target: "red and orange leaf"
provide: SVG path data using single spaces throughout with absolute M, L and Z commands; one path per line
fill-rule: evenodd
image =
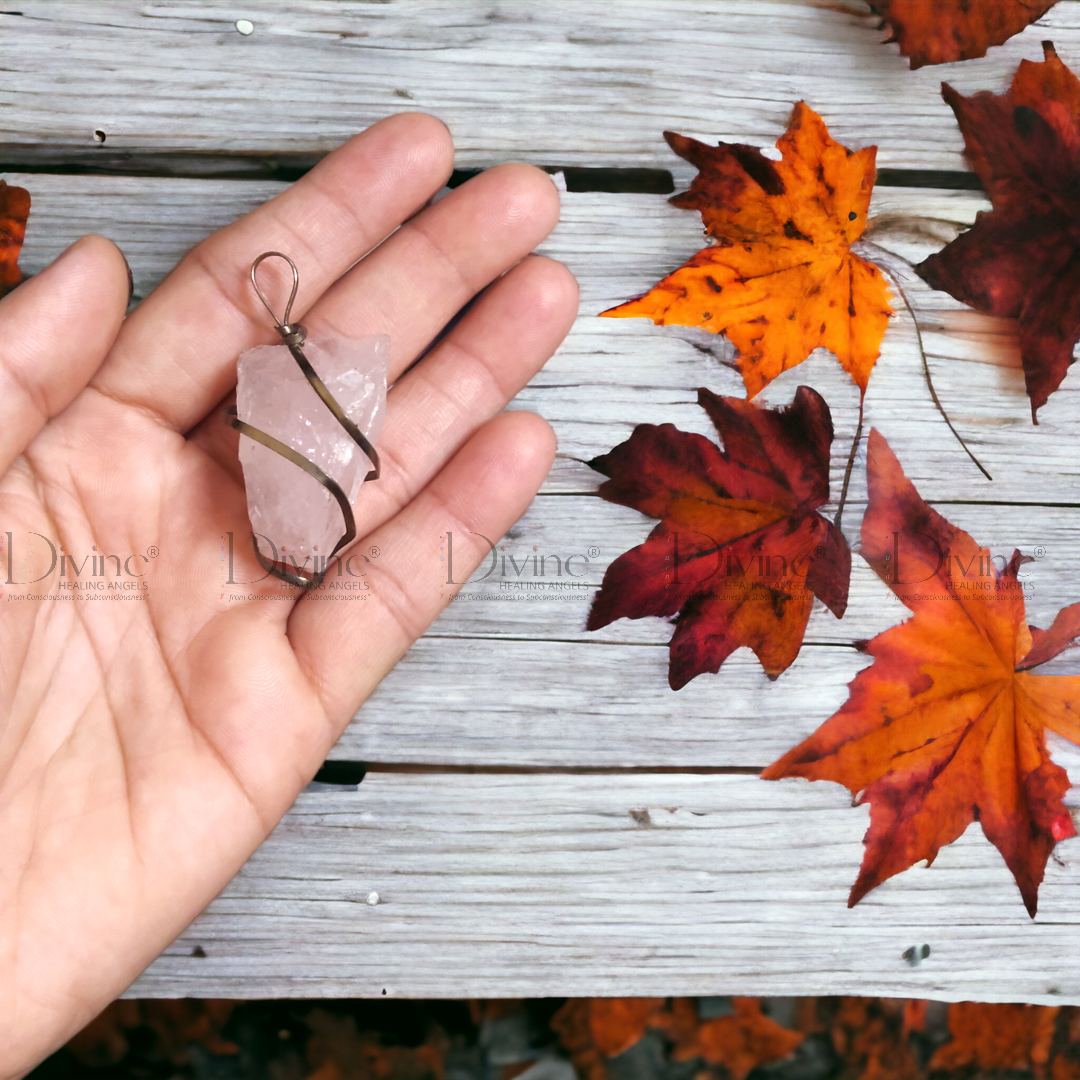
M 129 1049 L 130 1043 L 146 1043 L 148 1036 L 152 1036 L 159 1059 L 177 1064 L 188 1063 L 190 1044 L 197 1044 L 216 1056 L 238 1054 L 238 1046 L 223 1037 L 222 1033 L 238 1002 L 218 999 L 181 999 L 173 1000 L 115 1001 L 68 1042 L 67 1049 L 80 1063 L 99 1069 L 119 1064 Z
M 979 214 L 973 227 L 916 268 L 928 283 L 979 310 L 1018 320 L 1022 363 L 1033 419 L 1062 381 L 1073 358 L 1073 349 L 1080 337 L 1080 82 L 1057 56 L 1051 43 L 1043 42 L 1045 60 L 1038 62 L 1021 61 L 1009 91 L 999 96 L 984 91 L 966 98 L 944 83 L 941 92 L 954 111 L 965 140 L 966 154 L 992 201 L 992 212 Z
M 948 1025 L 953 1039 L 936 1050 L 929 1064 L 930 1071 L 963 1069 L 972 1067 L 988 1071 L 1008 1070 L 1032 1072 L 1037 1076 L 1045 1075 L 1055 1031 L 1058 1007 L 1017 1004 L 993 1004 L 965 1002 L 950 1004 L 948 1014 Z
M 18 261 L 25 235 L 25 231 L 30 209 L 30 195 L 24 188 L 10 186 L 0 179 L 0 296 L 21 282 L 22 274 L 18 266 Z
M 661 520 L 645 542 L 612 562 L 591 608 L 586 628 L 596 630 L 619 618 L 678 615 L 670 646 L 669 683 L 676 690 L 704 671 L 716 672 L 737 647 L 750 646 L 773 679 L 797 657 L 815 595 L 840 618 L 846 608 L 850 571 L 850 550 L 841 532 L 817 510 L 829 497 L 829 462 L 833 431 L 829 407 L 816 391 L 802 385 L 789 407 L 773 410 L 699 389 L 698 398 L 723 439 L 723 450 L 703 436 L 680 431 L 671 425 L 638 425 L 628 441 L 589 464 L 609 478 L 600 488 L 601 496 Z
M 841 1077 L 857 1077 L 861 1080 L 909 1080 L 922 1074 L 908 1037 L 908 1006 L 913 1003 L 896 1000 L 854 997 L 844 997 L 839 1000 L 839 1006 L 830 1026 L 831 1041 L 837 1054 L 846 1064 Z
M 802 101 L 795 106 L 787 130 L 776 144 L 783 158 L 774 163 L 752 146 L 721 143 L 716 148 L 666 131 L 668 145 L 700 170 L 688 191 L 669 200 L 678 207 L 700 210 L 707 233 L 715 242 L 643 296 L 601 313 L 609 317 L 650 317 L 655 323 L 696 326 L 727 335 L 739 351 L 738 361 L 749 399 L 754 397 L 781 372 L 802 362 L 819 345 L 832 351 L 864 393 L 891 311 L 886 283 L 877 268 L 851 252 L 850 246 L 863 232 L 875 176 L 875 146 L 852 152 L 832 140 L 822 119 Z
M 617 1056 L 636 1044 L 644 1034 L 648 1021 L 663 1006 L 664 998 L 593 998 L 588 1001 L 588 1027 L 593 1043 L 601 1053 L 608 1057 Z
M 570 1057 L 580 1080 L 607 1080 L 607 1059 L 627 1051 L 642 1038 L 648 1025 L 664 1004 L 664 998 L 571 998 L 552 1016 L 551 1027 Z
M 985 55 L 989 47 L 1000 45 L 1046 13 L 1058 0 L 870 0 L 869 6 L 892 29 L 890 40 L 898 41 L 901 55 L 910 57 L 910 68 L 978 58 Z
M 764 1014 L 758 998 L 734 997 L 732 1001 L 735 1013 L 697 1022 L 692 1026 L 677 1022 L 679 1005 L 692 1010 L 695 1006 L 686 999 L 676 999 L 671 1013 L 660 1014 L 652 1020 L 656 1027 L 665 1027 L 664 1021 L 669 1015 L 675 1018 L 674 1030 L 678 1035 L 671 1055 L 673 1061 L 685 1061 L 700 1057 L 708 1064 L 725 1066 L 733 1080 L 743 1080 L 754 1069 L 790 1056 L 805 1039 L 805 1034 L 785 1028 Z
M 1072 646 L 1080 635 L 1080 602 L 1059 610 L 1052 624 L 1046 631 L 1033 626 L 1029 627 L 1032 637 L 1033 646 L 1017 666 L 1017 670 L 1028 670 L 1048 661 L 1060 654 L 1066 648 Z
M 862 527 L 862 554 L 914 616 L 875 637 L 867 647 L 875 662 L 851 681 L 848 702 L 807 739 L 764 772 L 766 779 L 796 776 L 840 782 L 872 808 L 863 863 L 848 900 L 851 906 L 884 880 L 923 859 L 929 863 L 976 818 L 1011 870 L 1030 915 L 1034 916 L 1046 862 L 1055 844 L 1077 832 L 1062 799 L 1070 786 L 1066 772 L 1049 759 L 1043 734 L 1046 728 L 1080 744 L 1080 677 L 1037 675 L 1025 669 L 1034 638 L 1025 621 L 1019 551 L 1001 569 L 968 534 L 950 524 L 920 497 L 881 435 L 871 431 L 868 452 L 869 503 Z

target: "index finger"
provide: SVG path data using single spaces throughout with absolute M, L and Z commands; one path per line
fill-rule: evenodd
M 242 350 L 273 340 L 272 323 L 252 292 L 247 272 L 254 258 L 266 250 L 287 252 L 299 268 L 300 285 L 292 316 L 296 322 L 337 278 L 394 230 L 444 185 L 453 167 L 453 144 L 447 128 L 433 116 L 406 112 L 379 122 L 345 143 L 282 194 L 198 244 L 128 318 L 113 349 L 89 386 L 114 399 L 147 411 L 177 431 L 189 431 L 236 383 L 236 359 Z M 291 284 L 273 259 L 260 268 L 260 282 L 268 296 L 286 298 Z

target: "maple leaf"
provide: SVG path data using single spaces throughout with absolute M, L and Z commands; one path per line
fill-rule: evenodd
M 732 998 L 733 1014 L 702 1021 L 692 998 L 674 998 L 667 1007 L 663 998 L 606 998 L 570 999 L 552 1018 L 551 1025 L 569 1054 L 580 1080 L 608 1080 L 607 1061 L 636 1045 L 649 1028 L 661 1030 L 672 1043 L 671 1060 L 686 1061 L 701 1057 L 707 1064 L 725 1066 L 733 1080 L 742 1080 L 756 1067 L 788 1057 L 803 1041 L 805 1034 L 784 1028 L 763 1013 L 758 998 Z
M 222 1037 L 222 1032 L 237 1005 L 236 1001 L 182 999 L 178 1000 L 114 1001 L 67 1043 L 67 1051 L 84 1065 L 101 1068 L 121 1063 L 132 1044 L 153 1044 L 159 1057 L 181 1065 L 188 1061 L 190 1044 L 197 1044 L 215 1055 L 238 1054 L 238 1046 Z
M 607 1059 L 627 1051 L 642 1038 L 652 1018 L 664 1004 L 664 998 L 570 998 L 552 1017 L 550 1024 L 570 1058 L 581 1080 L 607 1080 Z
M 816 510 L 828 500 L 832 419 L 826 402 L 812 388 L 800 386 L 790 407 L 772 410 L 699 388 L 698 399 L 723 439 L 723 451 L 704 436 L 680 431 L 672 425 L 638 425 L 629 440 L 589 464 L 609 478 L 598 490 L 603 499 L 632 507 L 660 521 L 645 542 L 618 557 L 609 567 L 589 613 L 587 628 L 594 631 L 620 617 L 678 616 L 670 647 L 669 684 L 677 690 L 703 671 L 718 672 L 725 659 L 740 645 L 752 648 L 770 677 L 779 676 L 797 657 L 815 594 L 840 618 L 847 605 L 851 553 L 841 532 Z
M 887 40 L 898 42 L 901 55 L 909 57 L 911 70 L 930 65 L 984 57 L 989 47 L 1000 45 L 1046 13 L 1058 0 L 869 0 L 869 7 L 889 25 L 893 35 Z
M 444 1080 L 446 1054 L 450 1047 L 450 1040 L 439 1024 L 432 1024 L 426 1034 L 424 1042 L 416 1046 L 389 1045 L 384 1032 L 359 1027 L 355 1016 L 343 1015 L 321 1008 L 315 1008 L 304 1014 L 303 1023 L 310 1030 L 304 1050 L 307 1064 L 314 1070 L 307 1074 L 307 1080 L 430 1080 Z
M 30 208 L 30 195 L 25 189 L 8 185 L 0 179 L 0 297 L 21 281 L 22 275 L 17 263 L 24 239 Z
M 1044 1075 L 1050 1056 L 1051 1045 L 1054 1038 L 1058 1007 L 1017 1004 L 994 1004 L 963 1002 L 949 1005 L 948 1024 L 953 1040 L 938 1048 L 929 1062 L 930 1071 L 963 1069 L 974 1065 L 980 1070 L 1013 1070 L 1034 1071 L 1037 1076 Z
M 709 1064 L 725 1066 L 733 1080 L 742 1080 L 758 1066 L 768 1064 L 790 1056 L 804 1040 L 805 1034 L 784 1027 L 764 1014 L 758 998 L 732 997 L 733 1014 L 715 1017 L 702 1021 L 697 1018 L 696 1006 L 688 999 L 675 999 L 670 1011 L 653 1017 L 652 1024 L 667 1031 L 675 1037 L 671 1056 L 673 1061 L 687 1061 L 699 1057 Z
M 1045 59 L 1040 62 L 1021 61 L 1009 91 L 1002 95 L 981 92 L 966 98 L 944 83 L 941 92 L 954 111 L 965 140 L 966 154 L 991 199 L 993 211 L 979 214 L 973 227 L 915 268 L 927 282 L 980 311 L 1018 319 L 1021 357 L 1033 419 L 1062 381 L 1073 358 L 1073 347 L 1080 338 L 1080 82 L 1057 56 L 1051 43 L 1043 42 Z
M 920 1075 L 920 1070 L 908 1036 L 912 1002 L 858 997 L 842 997 L 831 1023 L 830 1034 L 834 1050 L 850 1066 L 841 1075 L 858 1077 L 862 1080 L 907 1080 Z
M 1080 744 L 1080 678 L 1029 673 L 1033 636 L 1025 622 L 1019 551 L 1001 569 L 973 539 L 924 503 L 879 432 L 871 430 L 868 448 L 869 503 L 862 526 L 862 555 L 914 616 L 877 636 L 866 646 L 875 661 L 851 682 L 848 701 L 810 737 L 762 773 L 767 780 L 794 776 L 840 782 L 872 809 L 862 868 L 848 898 L 850 907 L 887 878 L 924 859 L 931 864 L 941 847 L 952 842 L 976 819 L 1013 874 L 1030 915 L 1035 916 L 1038 888 L 1054 843 L 1077 832 L 1062 799 L 1070 784 L 1065 771 L 1050 760 L 1045 747 L 1044 728 Z M 1039 635 L 1039 663 L 1070 644 L 1063 628 L 1077 619 L 1075 604 L 1047 635 Z
M 831 350 L 864 393 L 892 309 L 884 279 L 876 267 L 851 252 L 850 245 L 863 233 L 875 175 L 876 146 L 852 152 L 832 140 L 822 119 L 802 101 L 795 106 L 785 134 L 776 142 L 782 159 L 774 163 L 752 146 L 722 143 L 715 148 L 669 131 L 663 134 L 674 151 L 700 169 L 689 190 L 669 200 L 677 207 L 700 210 L 711 245 L 643 296 L 601 313 L 609 317 L 649 317 L 656 323 L 689 325 L 726 333 L 735 346 L 748 397 L 752 398 L 784 370 L 799 364 L 819 345 Z

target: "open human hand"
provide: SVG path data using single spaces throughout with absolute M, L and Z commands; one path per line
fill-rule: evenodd
M 385 119 L 351 140 L 280 196 L 199 244 L 125 321 L 129 277 L 120 251 L 101 237 L 86 237 L 0 303 L 0 530 L 15 541 L 5 556 L 9 578 L 26 583 L 49 567 L 47 540 L 73 554 L 160 552 L 143 570 L 147 587 L 139 600 L 93 603 L 61 587 L 58 569 L 32 585 L 3 585 L 0 618 L 0 1076 L 20 1076 L 122 991 L 229 881 L 312 777 L 361 702 L 447 603 L 436 581 L 439 535 L 452 528 L 463 570 L 477 565 L 488 546 L 469 534 L 501 535 L 523 511 L 549 469 L 555 444 L 549 425 L 531 413 L 501 410 L 558 346 L 577 311 L 577 285 L 562 265 L 528 254 L 558 220 L 558 195 L 549 177 L 527 165 L 500 166 L 476 177 L 413 217 L 450 176 L 454 147 L 443 124 L 419 113 Z M 290 253 L 301 273 L 294 314 L 316 339 L 321 331 L 354 338 L 384 331 L 391 339 L 387 422 L 378 443 L 382 477 L 363 485 L 355 507 L 362 552 L 376 545 L 382 554 L 365 566 L 370 593 L 365 603 L 320 602 L 265 575 L 245 541 L 235 544 L 236 575 L 258 599 L 233 600 L 221 586 L 221 537 L 250 535 L 236 433 L 221 421 L 242 349 L 278 340 L 246 277 L 254 256 L 271 249 Z M 270 261 L 261 282 L 270 296 L 288 294 L 280 260 Z M 484 294 L 414 367 L 414 359 L 481 290 Z

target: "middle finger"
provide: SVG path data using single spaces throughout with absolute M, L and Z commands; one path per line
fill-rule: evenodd
M 558 192 L 548 176 L 532 166 L 513 164 L 494 168 L 468 181 L 406 224 L 328 289 L 303 320 L 313 341 L 328 332 L 353 339 L 372 333 L 387 333 L 391 340 L 387 382 L 393 383 L 450 320 L 479 291 L 532 250 L 553 229 L 559 214 Z M 191 434 L 192 440 L 241 484 L 242 476 L 236 450 L 238 435 L 221 422 L 220 409 L 214 409 Z
M 373 333 L 387 333 L 391 338 L 388 379 L 391 384 L 472 297 L 528 253 L 550 233 L 559 218 L 559 197 L 553 181 L 540 170 L 528 165 L 510 164 L 488 170 L 458 188 L 406 224 L 334 284 L 316 304 L 304 322 L 313 340 L 327 332 L 351 338 Z

